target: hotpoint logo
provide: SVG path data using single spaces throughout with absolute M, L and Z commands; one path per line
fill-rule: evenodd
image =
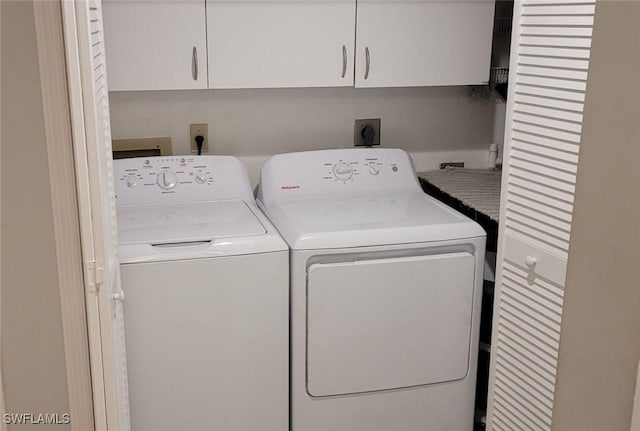
M 284 185 L 280 187 L 282 188 L 280 189 L 285 190 L 293 190 L 300 189 L 300 186 L 298 185 Z

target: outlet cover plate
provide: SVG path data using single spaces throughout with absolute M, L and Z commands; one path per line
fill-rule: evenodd
M 371 126 L 375 132 L 375 136 L 373 141 L 372 146 L 380 146 L 380 134 L 381 118 L 373 118 L 371 119 L 356 119 L 354 125 L 354 146 L 366 146 L 362 134 L 363 129 L 367 126 Z
M 197 154 L 197 147 L 195 139 L 196 136 L 200 135 L 204 137 L 202 152 L 202 154 L 209 153 L 208 140 L 208 124 L 190 124 L 190 146 L 192 154 Z

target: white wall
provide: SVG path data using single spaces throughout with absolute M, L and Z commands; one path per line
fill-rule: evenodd
M 9 413 L 66 413 L 70 411 L 65 360 L 60 293 L 58 282 L 57 257 L 41 88 L 33 5 L 31 1 L 3 1 L 0 5 L 2 11 L 1 30 L 2 35 L 1 56 L 2 73 L 1 82 L 2 129 L 0 136 L 2 160 L 0 183 L 1 187 L 2 227 L 0 246 L 2 253 L 2 271 L 0 275 L 2 307 L 0 359 L 2 370 L 5 409 Z M 36 430 L 70 430 L 70 425 L 8 425 L 9 430 L 29 431 Z
M 583 124 L 564 302 L 552 427 L 553 431 L 630 431 L 638 362 L 640 358 L 640 204 L 638 189 L 640 182 L 640 93 L 637 86 L 640 65 L 640 1 L 597 1 L 584 110 Z M 611 67 L 624 64 L 622 68 Z
M 189 123 L 209 123 L 209 145 L 211 153 L 240 156 L 247 164 L 254 183 L 261 164 L 266 157 L 277 153 L 317 149 L 350 147 L 353 143 L 353 121 L 358 118 L 382 118 L 381 135 L 382 146 L 402 148 L 412 153 L 418 171 L 437 168 L 440 161 L 465 161 L 469 167 L 486 167 L 488 162 L 488 147 L 492 140 L 495 103 L 491 100 L 476 100 L 469 98 L 469 87 L 432 87 L 426 88 L 376 89 L 335 88 L 140 92 L 110 92 L 112 134 L 115 139 L 123 138 L 168 136 L 172 138 L 174 154 L 185 154 L 189 152 Z

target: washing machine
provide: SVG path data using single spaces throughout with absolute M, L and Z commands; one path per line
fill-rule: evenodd
M 421 192 L 409 155 L 400 149 L 341 149 L 276 155 L 264 163 L 257 201 L 291 248 L 291 430 L 299 431 L 470 431 L 473 426 L 475 389 L 484 256 L 486 234 L 478 224 Z
M 273 226 L 255 204 L 245 167 L 235 158 L 220 156 L 180 156 L 125 159 L 114 161 L 121 276 L 124 294 L 124 318 L 132 431 L 282 431 L 288 429 L 289 284 L 288 275 L 288 248 Z

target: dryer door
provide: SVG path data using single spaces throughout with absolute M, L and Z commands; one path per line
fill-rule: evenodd
M 307 390 L 310 395 L 319 397 L 367 392 L 446 382 L 464 378 L 467 374 L 469 360 L 475 261 L 471 253 L 450 253 L 446 254 L 311 265 L 308 270 L 307 300 Z

